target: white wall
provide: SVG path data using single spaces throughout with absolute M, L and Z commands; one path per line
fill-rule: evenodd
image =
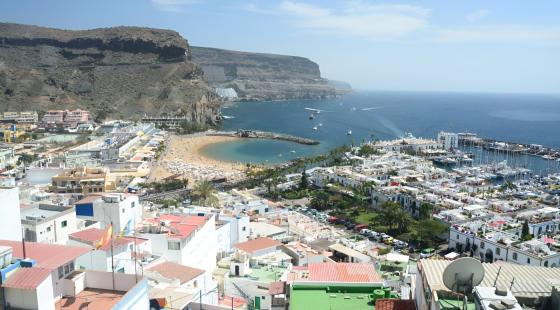
M 55 302 L 52 293 L 53 289 L 51 276 L 48 276 L 35 290 L 31 290 L 8 288 L 5 289 L 6 299 L 11 306 L 15 308 L 28 309 L 51 310 L 55 310 Z
M 24 228 L 28 228 L 36 233 L 37 242 L 42 243 L 61 244 L 63 245 L 67 243 L 68 239 L 68 235 L 78 231 L 77 226 L 77 222 L 75 212 L 70 212 L 66 213 L 61 213 L 60 216 L 51 220 L 41 222 L 36 225 L 32 225 L 22 224 Z M 62 227 L 62 223 L 66 220 L 66 227 Z
M 0 239 L 6 240 L 21 241 L 22 239 L 22 232 L 19 196 L 19 189 L 16 187 L 8 189 L 0 189 L 0 215 L 1 213 L 0 222 Z

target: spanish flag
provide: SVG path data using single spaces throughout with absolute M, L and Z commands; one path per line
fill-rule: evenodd
M 112 224 L 111 223 L 106 229 L 98 243 L 96 245 L 96 249 L 102 248 L 103 247 L 107 245 L 111 240 L 113 231 Z

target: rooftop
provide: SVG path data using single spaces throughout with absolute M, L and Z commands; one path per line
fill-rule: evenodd
M 479 285 L 486 287 L 494 287 L 494 280 L 498 286 L 510 287 L 513 280 L 511 291 L 514 296 L 532 298 L 543 296 L 549 296 L 553 286 L 560 277 L 560 268 L 556 268 L 529 266 L 500 262 L 494 263 L 482 263 L 485 273 L 483 280 Z M 449 291 L 442 282 L 442 275 L 444 270 L 452 261 L 444 260 L 424 259 L 419 261 L 419 268 L 425 276 L 429 287 L 433 291 Z
M 146 271 L 151 272 L 156 272 L 162 276 L 169 279 L 179 279 L 181 285 L 188 282 L 203 274 L 205 271 L 201 269 L 190 267 L 176 263 L 170 262 L 164 262 L 148 268 Z
M 259 238 L 240 243 L 236 244 L 235 245 L 236 248 L 248 253 L 253 253 L 257 251 L 270 248 L 279 246 L 281 244 L 279 241 L 266 237 L 261 237 Z
M 163 214 L 156 218 L 145 219 L 144 222 L 152 225 L 148 232 L 143 226 L 143 233 L 167 233 L 170 237 L 185 238 L 189 237 L 193 232 L 197 231 L 199 227 L 203 226 L 209 219 L 209 216 L 187 215 L 183 215 Z
M 90 251 L 89 248 L 60 245 L 40 243 L 30 242 L 25 242 L 26 254 L 27 258 L 34 259 L 37 263 L 35 267 L 40 268 L 51 269 L 49 270 L 55 269 L 73 260 Z M 0 240 L 0 246 L 8 246 L 13 248 L 13 257 L 16 258 L 23 259 L 23 251 L 22 242 L 18 241 Z
M 69 237 L 70 239 L 84 243 L 89 245 L 94 246 L 101 240 L 106 231 L 96 228 L 89 228 L 84 230 L 70 234 Z M 138 244 L 148 241 L 145 239 L 126 236 L 121 237 L 113 236 L 113 247 L 118 247 L 122 245 L 126 245 L 132 243 L 134 243 L 136 238 L 136 243 Z M 110 249 L 111 244 L 105 244 L 101 249 L 106 251 Z
M 122 299 L 126 292 L 102 289 L 85 288 L 84 290 L 74 297 L 64 297 L 60 299 L 56 306 L 56 309 L 67 310 L 97 309 L 110 309 Z
M 290 278 L 294 281 L 332 282 L 343 283 L 382 283 L 383 279 L 376 272 L 375 268 L 372 264 L 354 263 L 311 263 L 307 268 L 307 270 L 303 269 L 291 273 L 294 275 Z
M 341 309 L 364 310 L 369 310 L 374 309 L 374 304 L 371 298 L 374 289 L 379 289 L 381 286 L 356 286 L 308 285 L 300 285 L 296 284 L 292 286 L 290 302 L 290 309 L 295 310 L 305 310 L 309 309 L 320 310 Z
M 31 290 L 36 288 L 51 274 L 52 270 L 34 267 L 30 268 L 21 268 L 7 278 L 7 279 L 2 285 L 2 287 L 7 288 L 11 288 L 24 289 Z

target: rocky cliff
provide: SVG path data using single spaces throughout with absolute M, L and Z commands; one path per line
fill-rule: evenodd
M 219 99 L 213 89 L 204 81 L 202 69 L 191 61 L 190 46 L 177 32 L 167 30 L 133 27 L 121 27 L 74 31 L 15 24 L 0 23 L 0 111 L 8 111 L 84 108 L 101 118 L 106 117 L 139 118 L 146 114 L 164 114 L 185 113 L 194 121 L 203 122 L 209 121 L 218 113 Z
M 325 79 L 321 77 L 318 65 L 306 58 L 280 55 L 242 52 L 191 46 L 192 60 L 203 68 L 206 80 L 213 86 L 221 90 L 233 89 L 239 99 L 252 100 L 315 99 L 322 99 L 335 97 L 341 93 Z M 223 93 L 232 95 L 232 91 Z

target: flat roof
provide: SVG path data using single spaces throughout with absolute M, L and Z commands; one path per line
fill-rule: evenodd
M 40 209 L 37 205 L 36 207 L 24 208 L 20 208 L 20 212 L 22 220 L 23 219 L 28 219 L 25 217 L 31 217 L 41 219 L 45 219 L 62 213 L 59 211 Z
M 306 310 L 310 309 L 319 310 L 342 309 L 363 310 L 369 310 L 374 309 L 373 301 L 370 296 L 374 290 L 382 287 L 373 285 L 357 286 L 344 286 L 322 285 L 301 285 L 295 284 L 291 286 L 290 309 L 295 310 Z
M 110 290 L 101 289 L 85 288 L 84 290 L 74 297 L 64 297 L 59 300 L 56 305 L 56 309 L 72 310 L 93 309 L 110 309 L 122 299 L 126 292 Z
M 534 298 L 542 296 L 549 296 L 553 286 L 558 283 L 558 279 L 560 279 L 560 268 L 541 267 L 521 265 L 503 262 L 498 262 L 494 263 L 482 263 L 485 273 L 484 277 L 480 285 L 484 287 L 494 287 L 494 280 L 498 286 L 509 287 L 513 281 L 511 291 L 515 297 L 521 297 Z M 418 262 L 421 269 L 426 278 L 428 284 L 432 291 L 442 290 L 449 291 L 443 283 L 442 276 L 444 269 L 452 262 L 448 260 L 423 259 Z

